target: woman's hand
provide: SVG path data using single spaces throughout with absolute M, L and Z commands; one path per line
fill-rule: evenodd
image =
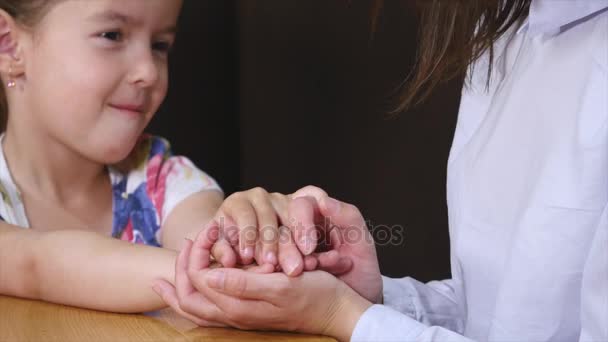
M 220 268 L 212 270 L 203 270 L 190 279 L 195 287 L 203 293 L 221 310 L 221 314 L 208 316 L 207 319 L 219 322 L 242 329 L 294 331 L 298 332 L 331 336 L 343 341 L 348 341 L 360 317 L 372 304 L 335 277 L 323 271 L 304 272 L 300 277 L 289 277 L 282 273 L 257 274 L 241 270 Z
M 377 258 L 374 241 L 358 208 L 353 205 L 330 198 L 324 191 L 315 187 L 309 186 L 299 190 L 292 195 L 292 199 L 289 204 L 289 213 L 292 223 L 297 222 L 291 228 L 296 241 L 309 241 L 298 245 L 305 254 L 322 245 L 329 251 L 314 254 L 319 263 L 318 268 L 333 274 L 365 298 L 374 303 L 379 303 L 382 299 L 382 281 Z
M 161 279 L 156 279 L 152 287 L 155 292 L 161 297 L 164 302 L 182 316 L 187 319 L 201 326 L 214 327 L 224 327 L 227 325 L 221 320 L 208 320 L 203 317 L 221 317 L 221 312 L 213 302 L 208 300 L 203 294 L 198 292 L 192 285 L 188 278 L 189 266 L 193 272 L 194 267 L 204 269 L 208 268 L 210 269 L 217 268 L 219 264 L 212 264 L 210 251 L 212 247 L 218 240 L 220 234 L 218 224 L 214 221 L 199 233 L 194 243 L 190 239 L 185 239 L 184 245 L 175 262 L 175 287 L 168 281 Z M 269 273 L 274 269 L 268 265 L 262 266 L 251 266 L 244 268 L 249 272 Z M 192 254 L 193 245 L 196 245 Z M 194 262 L 189 264 L 191 258 Z
M 180 253 L 176 267 L 176 290 L 167 282 L 160 282 L 160 293 L 163 300 L 177 311 L 200 325 L 209 326 L 218 326 L 227 325 L 243 329 L 280 330 L 329 335 L 342 340 L 348 340 L 359 318 L 371 304 L 335 277 L 323 271 L 306 272 L 299 277 L 289 277 L 282 273 L 261 274 L 267 270 L 252 269 L 246 270 L 221 268 L 213 269 L 208 268 L 210 251 L 214 243 L 213 228 L 206 234 L 201 234 L 193 244 L 188 243 Z

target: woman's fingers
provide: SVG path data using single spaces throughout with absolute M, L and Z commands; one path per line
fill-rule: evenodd
M 200 326 L 209 327 L 224 327 L 227 325 L 217 322 L 209 321 L 195 316 L 184 311 L 179 305 L 179 300 L 177 296 L 175 288 L 168 282 L 161 279 L 156 281 L 153 285 L 153 290 L 160 296 L 163 301 L 177 313 L 181 316 L 187 319 Z
M 177 297 L 180 299 L 186 298 L 190 293 L 196 292 L 190 281 L 188 277 L 188 271 L 190 254 L 192 249 L 193 242 L 186 238 L 184 246 L 181 251 L 180 251 L 176 260 L 175 273 L 175 285 Z
M 265 274 L 272 273 L 275 271 L 275 267 L 273 265 L 267 264 L 263 264 L 261 265 L 251 265 L 245 266 L 244 265 L 243 270 L 248 270 L 246 271 L 261 274 Z
M 332 225 L 332 228 L 337 228 L 342 230 L 351 229 L 359 229 L 367 231 L 366 225 L 362 215 L 358 208 L 354 205 L 339 201 L 329 197 L 324 197 L 319 203 L 319 210 L 324 217 L 328 218 Z
M 289 210 L 290 218 L 288 223 L 291 230 L 297 246 L 303 255 L 309 255 L 314 252 L 317 246 L 317 234 L 316 219 L 319 214 L 319 208 L 316 199 L 312 197 L 299 197 L 291 200 L 289 204 Z
M 310 185 L 302 188 L 292 194 L 292 198 L 305 197 L 312 197 L 316 199 L 317 201 L 321 201 L 321 199 L 328 196 L 327 192 L 320 188 L 315 186 Z
M 168 288 L 166 283 L 156 282 L 162 286 L 163 292 L 161 297 L 177 312 L 183 315 L 190 315 L 187 318 L 192 320 L 198 324 L 202 322 L 210 323 L 215 322 L 220 315 L 216 307 L 207 302 L 204 298 L 191 283 L 188 273 L 190 267 L 189 262 L 193 247 L 193 242 L 187 239 L 176 260 L 175 286 L 174 291 L 165 292 Z M 209 261 L 197 264 L 197 267 L 209 265 Z M 193 320 L 193 318 L 202 319 L 202 321 Z M 209 255 L 208 251 L 200 253 Z M 199 238 L 204 239 L 199 234 Z
M 263 274 L 237 269 L 218 268 L 204 273 L 198 280 L 197 286 L 205 286 L 229 296 L 241 299 L 258 300 L 273 302 L 277 293 L 279 293 L 288 287 L 287 277 L 281 273 Z
M 317 258 L 312 255 L 306 255 L 308 256 L 304 256 L 304 270 L 307 271 L 311 271 L 316 270 L 318 266 L 318 262 Z
M 207 300 L 201 292 L 196 287 L 196 279 L 201 277 L 207 272 L 210 265 L 210 250 L 219 237 L 219 228 L 216 222 L 211 222 L 204 230 L 200 232 L 195 241 L 186 240 L 184 246 L 178 255 L 176 260 L 175 275 L 175 291 L 164 292 L 169 288 L 163 286 L 163 294 L 167 299 L 167 304 L 169 304 L 179 313 L 183 315 L 190 315 L 189 319 L 195 318 L 203 320 L 194 323 L 204 322 L 202 323 L 214 324 L 225 321 L 223 314 L 215 305 Z M 158 283 L 162 286 L 168 284 Z
M 316 259 L 318 262 L 317 269 L 319 269 L 334 275 L 337 276 L 344 274 L 348 272 L 352 269 L 353 265 L 351 258 L 347 257 L 340 256 L 338 251 L 333 250 L 328 252 L 319 253 L 316 255 Z
M 199 232 L 194 242 L 187 241 L 184 247 L 178 257 L 178 263 L 185 262 L 185 265 L 179 264 L 189 272 L 195 272 L 209 267 L 211 259 L 211 250 L 218 241 L 220 236 L 219 224 L 214 220 L 207 225 L 204 229 Z M 219 261 L 222 262 L 221 258 L 227 259 L 228 255 L 226 253 L 214 258 Z M 182 254 L 186 254 L 187 253 L 185 261 L 181 260 Z M 221 241 L 226 241 L 222 239 Z

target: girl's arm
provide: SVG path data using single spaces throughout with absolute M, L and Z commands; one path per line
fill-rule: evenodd
M 0 294 L 40 300 L 98 310 L 129 313 L 156 310 L 166 306 L 150 287 L 155 279 L 161 279 L 173 283 L 176 252 L 166 249 L 132 244 L 92 232 L 73 230 L 42 232 L 21 228 L 0 222 Z
M 170 213 L 162 227 L 161 238 L 162 247 L 178 251 L 181 249 L 185 237 L 194 240 L 199 232 L 211 221 L 223 202 L 223 195 L 220 191 L 212 190 L 206 190 L 191 195 L 178 204 Z

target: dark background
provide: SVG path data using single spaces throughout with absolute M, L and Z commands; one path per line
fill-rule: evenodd
M 378 253 L 383 274 L 394 276 L 413 276 L 423 281 L 449 277 L 449 249 L 445 185 L 447 159 L 455 124 L 461 84 L 455 81 L 442 87 L 423 105 L 394 117 L 387 114 L 396 101 L 392 95 L 411 70 L 415 55 L 417 22 L 409 1 L 388 0 L 373 37 L 370 18 L 371 0 L 239 0 L 186 0 L 177 44 L 171 59 L 171 88 L 166 101 L 150 127 L 150 132 L 168 137 L 176 153 L 186 155 L 221 184 L 226 193 L 262 186 L 268 190 L 290 193 L 307 184 L 319 185 L 333 196 L 359 206 L 378 240 Z M 385 237 L 392 231 L 393 244 Z

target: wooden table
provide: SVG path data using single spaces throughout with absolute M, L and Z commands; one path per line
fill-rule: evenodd
M 269 341 L 332 342 L 336 340 L 326 337 L 273 332 L 251 332 L 232 329 L 198 327 L 189 321 L 180 317 L 168 309 L 143 315 L 129 314 L 118 314 L 94 311 L 36 301 L 25 300 L 11 297 L 0 296 L 0 342 L 45 341 L 53 342 L 86 341 L 207 341 Z

